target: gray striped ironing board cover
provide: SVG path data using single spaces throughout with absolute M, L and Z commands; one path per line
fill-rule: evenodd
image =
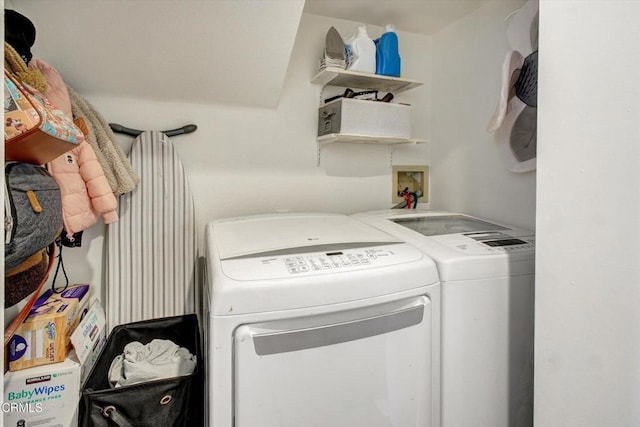
M 193 198 L 183 166 L 170 139 L 160 132 L 150 131 L 139 135 L 134 142 L 129 157 L 133 167 L 140 177 L 140 183 L 135 190 L 120 197 L 118 209 L 119 221 L 108 226 L 106 245 L 106 308 L 108 331 L 118 324 L 195 312 L 197 256 L 196 225 Z

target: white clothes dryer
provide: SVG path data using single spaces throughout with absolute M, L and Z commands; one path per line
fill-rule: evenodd
M 529 427 L 533 425 L 533 372 L 535 237 L 533 232 L 493 223 L 461 214 L 415 210 L 393 209 L 357 214 L 356 218 L 416 246 L 437 263 L 442 289 L 442 427 Z
M 214 427 L 352 427 L 413 426 L 440 427 L 440 287 L 435 263 L 414 247 L 348 216 L 327 214 L 272 214 L 213 221 L 206 226 L 207 270 L 206 299 L 208 303 L 206 332 L 209 426 Z

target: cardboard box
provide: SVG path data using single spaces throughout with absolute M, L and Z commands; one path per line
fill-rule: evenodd
M 82 312 L 87 309 L 89 297 L 89 285 L 74 285 L 59 294 L 49 290 L 39 297 L 31 311 L 9 342 L 8 348 L 9 370 L 13 371 L 51 363 L 62 362 L 67 356 L 70 346 L 70 336 L 80 320 Z
M 319 108 L 318 125 L 318 136 L 335 133 L 340 134 L 384 137 L 411 138 L 411 126 L 410 122 L 411 106 L 384 102 L 346 98 L 340 98 L 325 104 Z
M 60 363 L 45 365 L 13 372 L 7 372 L 4 376 L 3 411 L 4 426 L 44 427 L 77 426 L 78 407 L 80 395 L 80 364 L 76 361 L 69 358 Z
M 83 385 L 87 377 L 106 343 L 106 318 L 104 310 L 97 299 L 92 304 L 85 316 L 80 322 L 71 336 L 71 341 L 74 348 L 75 355 L 80 363 L 81 367 L 80 384 Z

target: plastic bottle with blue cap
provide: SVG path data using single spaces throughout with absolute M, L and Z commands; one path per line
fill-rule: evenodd
M 376 67 L 375 74 L 384 75 L 396 77 L 400 77 L 401 61 L 398 46 L 398 38 L 393 25 L 387 24 L 385 28 L 385 31 L 380 38 L 375 40 L 376 48 Z

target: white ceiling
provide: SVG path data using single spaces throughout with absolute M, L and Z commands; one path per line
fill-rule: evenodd
M 306 0 L 304 10 L 307 13 L 359 22 L 380 26 L 387 24 L 393 24 L 397 30 L 429 35 L 436 33 L 449 24 L 477 9 L 492 0 Z

